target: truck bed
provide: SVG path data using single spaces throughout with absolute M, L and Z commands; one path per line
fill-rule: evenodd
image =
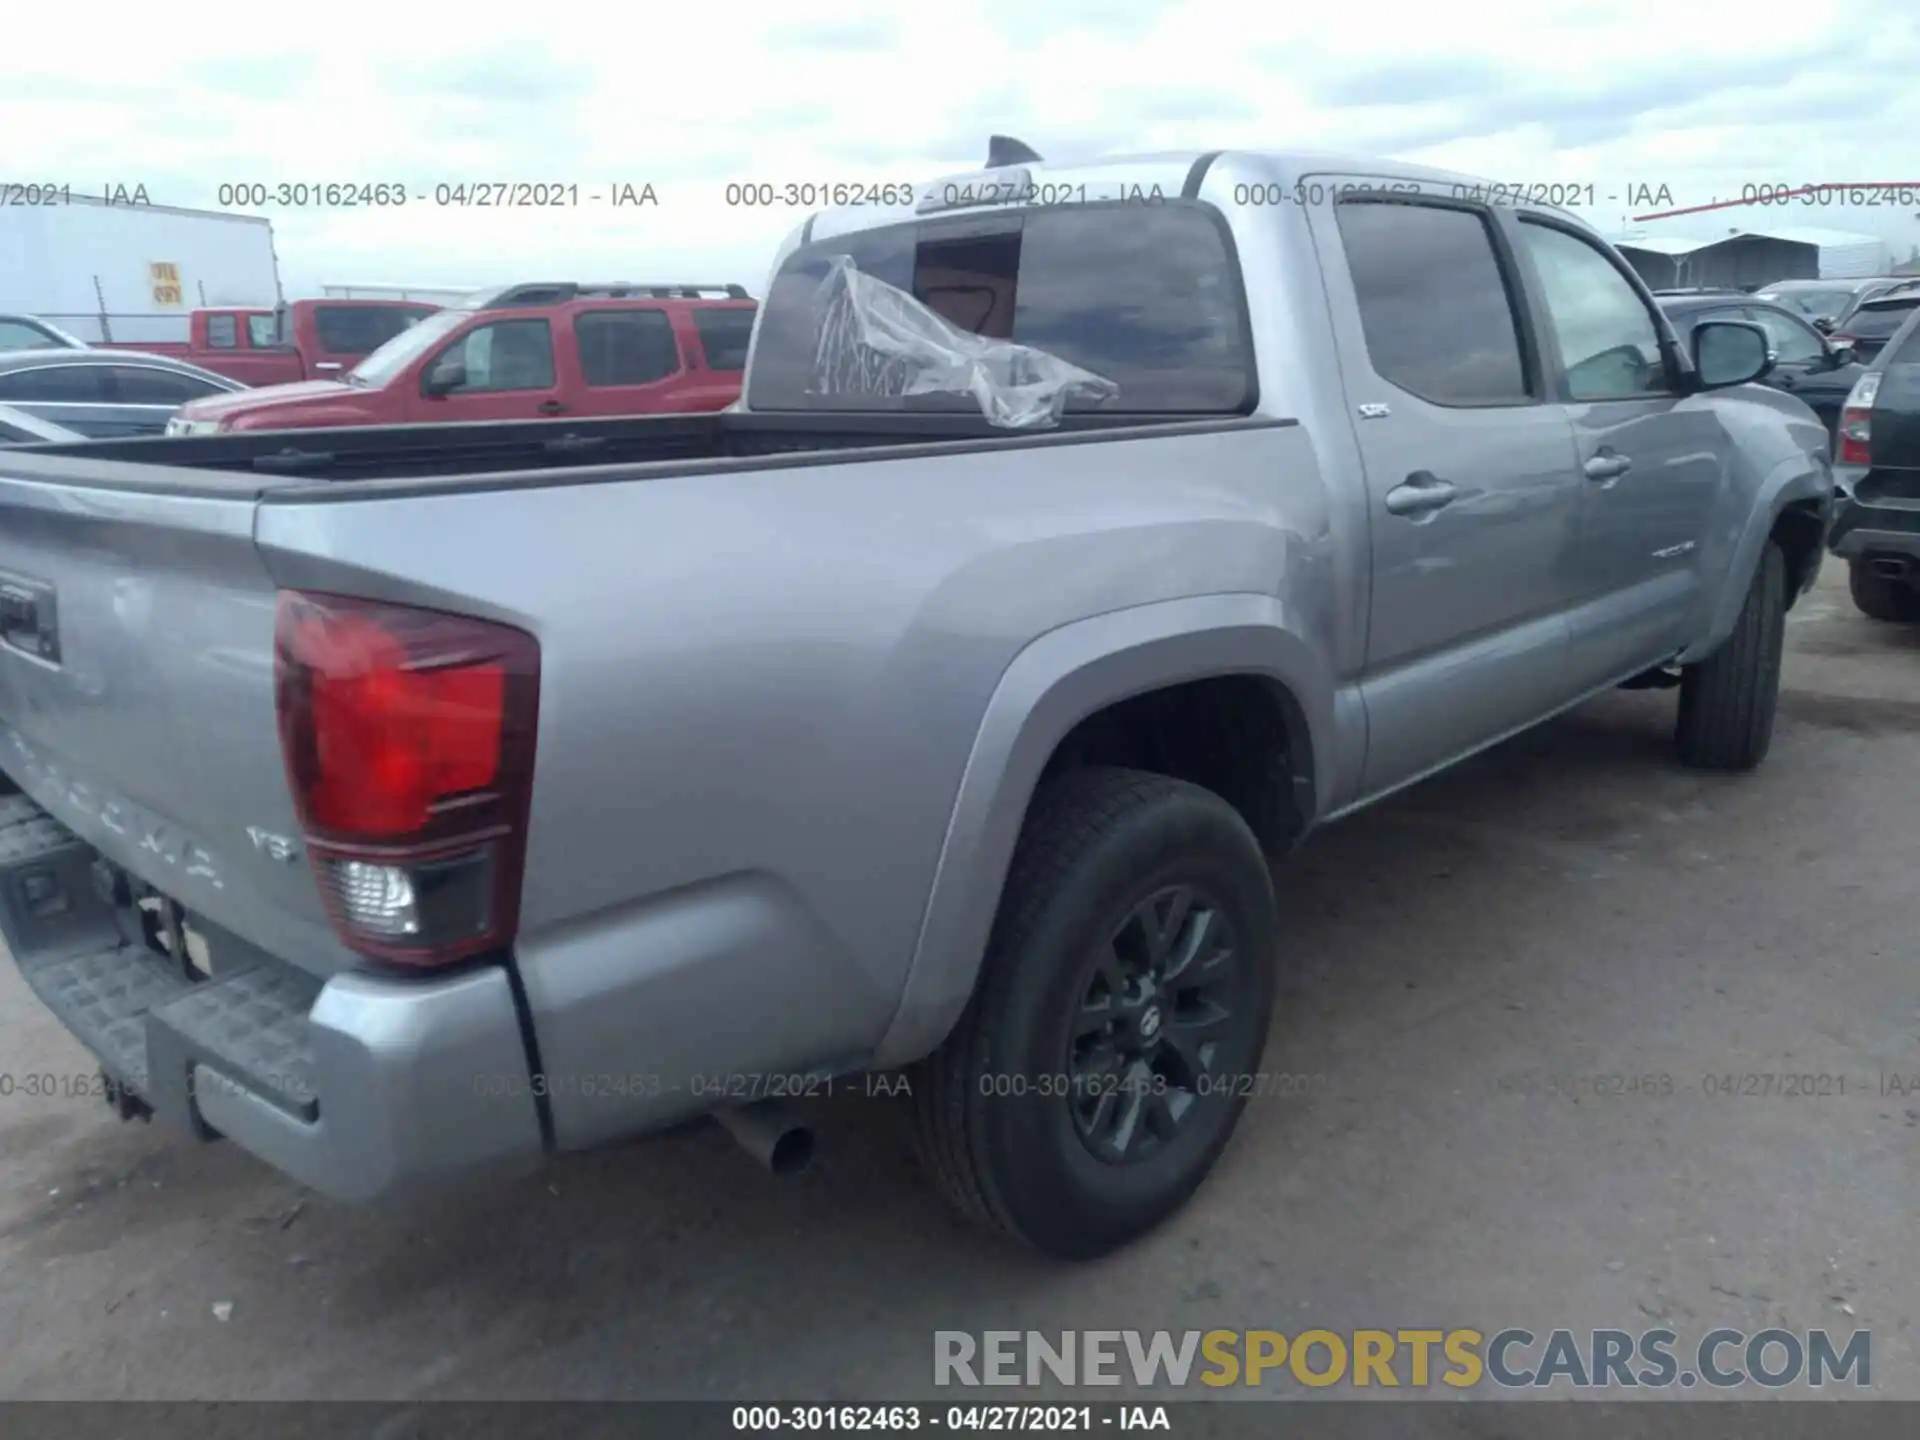
M 658 466 L 660 475 L 748 460 L 793 456 L 797 463 L 819 463 L 823 451 L 904 447 L 897 455 L 1060 444 L 1139 433 L 1193 433 L 1264 422 L 1238 417 L 1193 419 L 1117 414 L 1071 414 L 1058 429 L 1018 433 L 992 427 L 976 414 L 771 415 L 719 412 L 589 420 L 549 420 L 247 432 L 212 436 L 144 437 L 16 447 L 8 450 L 0 468 L 20 476 L 102 488 L 195 493 L 196 482 L 171 472 L 185 470 L 278 479 L 432 481 L 435 491 L 449 483 L 509 486 L 564 466 L 594 471 L 577 478 L 629 479 L 634 465 Z M 206 477 L 207 493 L 231 498 L 245 487 Z M 43 468 L 40 459 L 88 462 Z

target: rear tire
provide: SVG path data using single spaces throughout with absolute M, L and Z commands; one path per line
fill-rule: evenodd
M 1869 569 L 1867 561 L 1857 558 L 1849 560 L 1849 589 L 1856 607 L 1869 618 L 1887 622 L 1908 622 L 1920 619 L 1920 594 L 1904 582 L 1876 575 Z
M 1094 1258 L 1138 1237 L 1179 1208 L 1200 1184 L 1226 1146 L 1253 1084 L 1271 1018 L 1277 921 L 1268 863 L 1247 823 L 1219 795 L 1157 774 L 1101 768 L 1066 773 L 1037 792 L 1014 855 L 979 982 L 955 1030 L 912 1076 L 917 1136 L 927 1166 L 947 1196 L 968 1218 L 1062 1259 Z
M 1782 550 L 1770 540 L 1763 550 L 1733 632 L 1712 656 L 1684 669 L 1675 738 L 1681 763 L 1700 769 L 1739 771 L 1755 768 L 1769 751 L 1777 706 L 1784 637 L 1786 567 Z

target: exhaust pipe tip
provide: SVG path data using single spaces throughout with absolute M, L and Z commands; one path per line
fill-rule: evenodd
M 773 1174 L 781 1176 L 797 1174 L 811 1165 L 816 1142 L 811 1128 L 799 1126 L 785 1131 L 776 1139 L 769 1152 L 766 1163 Z
M 789 1108 L 780 1102 L 768 1100 L 716 1112 L 715 1118 L 753 1159 L 775 1176 L 786 1176 L 799 1173 L 811 1163 L 815 1148 L 814 1131 Z

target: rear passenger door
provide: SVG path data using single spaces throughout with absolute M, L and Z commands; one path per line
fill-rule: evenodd
M 1363 690 L 1370 732 L 1362 788 L 1373 795 L 1412 779 L 1549 713 L 1567 697 L 1564 667 L 1571 553 L 1577 534 L 1580 487 L 1571 428 L 1563 409 L 1546 394 L 1521 307 L 1514 259 L 1491 211 L 1437 197 L 1372 195 L 1311 212 L 1333 317 L 1340 370 L 1365 473 L 1372 554 L 1371 602 Z
M 573 328 L 582 384 L 574 407 L 579 413 L 593 415 L 646 414 L 678 409 L 676 398 L 685 387 L 685 364 L 671 320 L 662 309 L 628 306 L 581 310 L 574 315 Z
M 1569 670 L 1579 690 L 1595 689 L 1660 663 L 1682 649 L 1700 592 L 1702 547 L 1730 448 L 1717 403 L 1682 402 L 1678 374 L 1663 349 L 1655 304 L 1619 261 L 1579 230 L 1551 216 L 1507 213 L 1517 250 L 1526 260 L 1530 295 L 1555 396 L 1573 427 L 1581 467 L 1579 544 L 1571 568 L 1579 599 L 1569 618 Z

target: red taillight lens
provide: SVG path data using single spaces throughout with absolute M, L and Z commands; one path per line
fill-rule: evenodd
M 1868 371 L 1858 379 L 1843 404 L 1838 431 L 1839 447 L 1834 461 L 1839 464 L 1862 466 L 1871 465 L 1871 418 L 1880 380 L 1879 372 Z
M 532 637 L 515 628 L 445 613 L 326 595 L 282 591 L 277 618 L 277 696 L 284 756 L 315 872 L 330 914 L 348 944 L 370 956 L 416 964 L 443 963 L 510 942 L 517 916 L 537 714 L 538 648 Z
M 1847 407 L 1842 413 L 1839 428 L 1839 446 L 1835 459 L 1838 464 L 1865 466 L 1871 465 L 1871 410 Z

